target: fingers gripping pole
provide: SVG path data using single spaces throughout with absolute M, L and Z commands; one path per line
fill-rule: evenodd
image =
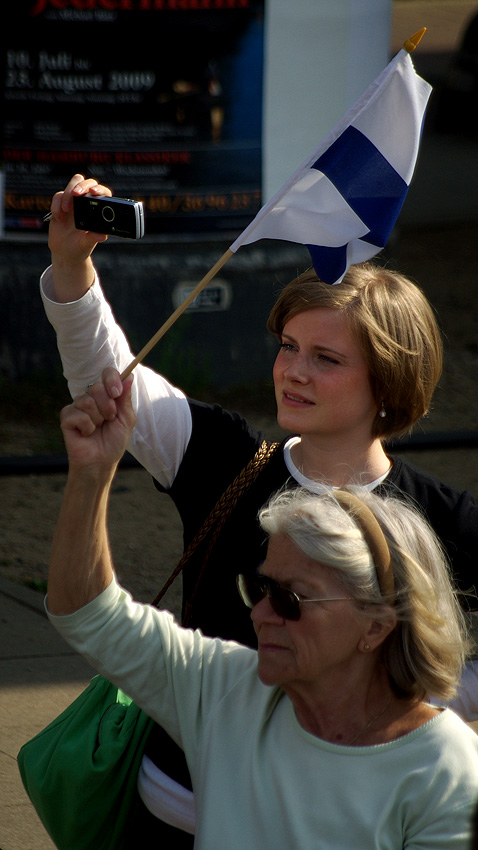
M 228 249 L 196 286 L 142 349 L 134 359 L 121 374 L 121 380 L 124 380 L 143 359 L 169 329 L 180 316 L 194 300 L 203 288 L 207 285 L 230 258 L 234 253 Z

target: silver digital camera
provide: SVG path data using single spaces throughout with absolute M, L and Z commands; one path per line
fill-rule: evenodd
M 74 196 L 74 217 L 76 229 L 117 236 L 125 238 L 138 239 L 142 238 L 144 234 L 144 210 L 142 202 L 136 201 L 131 199 L 105 196 L 85 195 L 81 196 Z

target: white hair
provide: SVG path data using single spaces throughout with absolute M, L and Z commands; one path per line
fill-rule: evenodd
M 353 513 L 338 503 L 333 490 L 317 496 L 300 489 L 279 492 L 261 511 L 259 517 L 261 526 L 269 536 L 280 534 L 287 536 L 302 553 L 331 570 L 358 607 L 370 617 L 370 606 L 374 607 L 373 617 L 379 621 L 392 604 L 397 620 L 397 625 L 383 644 L 382 659 L 395 689 L 399 694 L 423 698 L 427 694 L 447 699 L 455 695 L 462 668 L 469 648 L 465 620 L 452 585 L 448 563 L 440 542 L 429 525 L 418 511 L 401 499 L 389 496 L 381 498 L 366 490 L 354 487 L 353 491 L 374 516 L 382 530 L 390 551 L 395 588 L 393 601 L 382 596 L 372 555 Z

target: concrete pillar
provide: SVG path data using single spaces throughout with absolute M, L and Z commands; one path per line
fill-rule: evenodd
M 263 136 L 263 200 L 267 201 L 312 151 L 391 59 L 389 53 L 392 0 L 265 0 L 265 46 Z

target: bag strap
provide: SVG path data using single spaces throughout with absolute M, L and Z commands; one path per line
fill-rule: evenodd
M 162 598 L 200 544 L 212 530 L 212 535 L 201 568 L 191 600 L 195 597 L 197 590 L 212 549 L 226 521 L 236 506 L 239 500 L 254 482 L 262 469 L 279 446 L 278 442 L 269 444 L 264 440 L 253 457 L 240 472 L 223 493 L 195 536 L 186 549 L 181 559 L 151 604 L 157 607 Z

